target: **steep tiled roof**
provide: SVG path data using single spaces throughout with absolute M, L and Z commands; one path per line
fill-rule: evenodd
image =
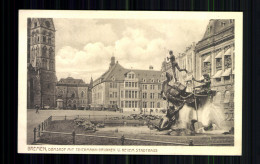
M 225 29 L 230 26 L 234 25 L 234 24 L 233 20 L 231 23 L 230 20 L 231 19 L 212 19 L 214 20 L 210 20 L 208 26 L 207 24 L 207 28 L 202 39 L 203 40 L 209 37 L 218 33 L 224 29 Z M 226 24 L 223 27 L 222 23 Z
M 81 79 L 75 79 L 71 77 L 67 77 L 69 78 L 61 78 L 58 82 L 58 84 L 87 84 Z
M 144 78 L 147 83 L 152 82 L 153 79 L 155 83 L 156 82 L 159 80 L 162 73 L 162 71 L 148 70 L 135 70 L 127 69 L 123 67 L 117 62 L 115 65 L 108 70 L 102 75 L 97 79 L 96 79 L 94 83 L 97 84 L 97 81 L 101 79 L 103 81 L 101 82 L 108 81 L 114 81 L 112 80 L 119 81 L 123 81 L 125 78 L 127 73 L 131 72 L 132 71 L 135 73 L 137 78 L 142 82 Z
M 124 74 L 129 71 L 127 70 L 129 69 L 126 69 L 123 67 L 118 63 L 116 63 L 113 67 L 108 70 L 107 73 L 105 73 L 103 77 L 103 81 L 112 81 L 112 78 L 115 78 L 115 80 L 120 81 L 124 80 L 125 76 Z
M 152 82 L 153 79 L 155 83 L 156 82 L 161 79 L 161 77 L 162 71 L 150 70 L 132 70 L 135 74 L 136 76 L 139 80 L 140 81 L 142 82 L 144 78 L 147 83 Z

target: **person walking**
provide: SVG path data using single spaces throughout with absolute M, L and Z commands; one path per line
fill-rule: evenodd
M 36 115 L 38 113 L 39 115 L 39 107 L 36 103 L 35 107 L 36 111 Z

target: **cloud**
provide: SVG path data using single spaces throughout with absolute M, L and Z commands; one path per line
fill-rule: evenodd
M 142 21 L 138 20 L 124 21 L 111 21 L 93 20 L 72 20 L 64 19 L 59 21 L 56 27 L 63 28 L 57 30 L 68 34 L 63 36 L 62 34 L 56 35 L 56 43 L 58 44 L 56 54 L 56 70 L 58 77 L 66 77 L 70 74 L 75 78 L 82 78 L 88 82 L 91 76 L 96 79 L 108 69 L 111 56 L 114 55 L 121 65 L 126 68 L 141 69 L 148 69 L 151 64 L 156 70 L 160 70 L 161 64 L 168 53 L 167 50 L 171 49 L 175 52 L 181 52 L 194 41 L 200 40 L 203 36 L 207 21 L 203 20 L 199 21 L 185 20 L 178 20 L 170 22 L 165 20 L 161 21 L 154 21 L 150 20 Z M 61 26 L 65 24 L 67 26 Z

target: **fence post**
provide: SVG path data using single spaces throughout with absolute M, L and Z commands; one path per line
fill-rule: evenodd
M 38 126 L 38 137 L 40 137 L 40 123 Z
M 44 123 L 42 121 L 42 132 L 44 129 Z
M 73 130 L 72 135 L 73 141 L 73 145 L 75 145 L 75 130 Z
M 36 126 L 33 131 L 34 133 L 34 142 L 36 142 L 36 130 L 37 132 L 36 128 Z
M 123 134 L 121 138 L 122 145 L 124 145 L 125 138 Z
M 65 121 L 66 119 L 66 114 L 65 116 Z

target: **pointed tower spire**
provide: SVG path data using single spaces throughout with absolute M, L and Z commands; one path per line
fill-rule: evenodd
M 91 77 L 89 87 L 92 88 L 93 86 L 93 80 L 91 75 Z

